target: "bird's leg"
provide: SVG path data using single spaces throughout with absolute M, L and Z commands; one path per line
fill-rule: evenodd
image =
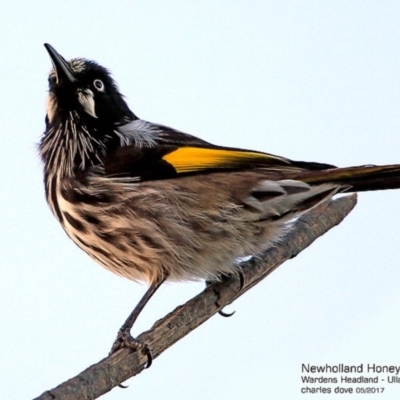
M 148 358 L 146 368 L 150 367 L 152 360 L 152 355 L 150 350 L 147 344 L 143 343 L 136 339 L 131 336 L 130 332 L 134 323 L 143 309 L 150 299 L 165 280 L 164 277 L 153 282 L 148 289 L 122 326 L 119 331 L 116 339 L 109 354 L 111 354 L 124 347 L 129 348 L 135 350 L 139 350 L 146 354 Z

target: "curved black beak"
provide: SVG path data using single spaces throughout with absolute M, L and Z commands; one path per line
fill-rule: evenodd
M 53 64 L 56 74 L 56 79 L 57 84 L 67 83 L 71 83 L 78 82 L 74 74 L 69 65 L 63 57 L 49 44 L 45 43 L 44 45 L 49 54 Z

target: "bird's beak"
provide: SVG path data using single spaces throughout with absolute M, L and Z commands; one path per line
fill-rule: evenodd
M 74 74 L 66 60 L 49 44 L 45 43 L 44 45 L 49 54 L 53 64 L 56 75 L 56 80 L 57 84 L 68 83 L 73 83 L 78 81 L 74 75 Z

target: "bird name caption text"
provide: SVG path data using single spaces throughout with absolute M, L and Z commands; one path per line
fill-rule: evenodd
M 345 394 L 349 395 L 372 394 L 384 394 L 389 387 L 396 387 L 400 388 L 400 365 L 384 365 L 373 363 L 365 363 L 356 365 L 336 364 L 313 365 L 311 364 L 301 364 L 301 386 L 300 390 L 302 394 L 326 394 L 341 395 Z M 398 383 L 398 386 L 393 385 Z

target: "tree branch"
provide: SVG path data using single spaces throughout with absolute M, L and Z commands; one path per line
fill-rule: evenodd
M 343 220 L 354 207 L 357 201 L 356 194 L 323 203 L 304 214 L 294 223 L 293 228 L 280 244 L 268 251 L 243 263 L 243 287 L 238 276 L 211 285 L 198 295 L 163 318 L 156 322 L 150 330 L 141 334 L 138 339 L 150 346 L 154 358 L 158 357 L 165 350 L 204 322 L 224 307 L 229 304 L 267 276 L 285 261 L 294 257 L 311 244 L 315 240 Z M 142 371 L 147 363 L 147 356 L 139 352 L 132 353 L 129 349 L 122 349 L 85 370 L 78 375 L 53 389 L 45 392 L 34 400 L 73 400 L 80 399 L 85 400 L 97 398 L 119 384 Z

